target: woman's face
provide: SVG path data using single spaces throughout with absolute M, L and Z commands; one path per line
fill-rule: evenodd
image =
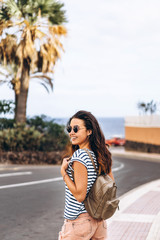
M 70 123 L 71 131 L 69 134 L 71 141 L 73 145 L 78 145 L 80 149 L 81 148 L 89 148 L 89 136 L 92 132 L 91 130 L 87 130 L 86 128 L 83 120 L 77 118 L 73 118 Z M 74 129 L 79 131 L 75 132 L 74 132 Z

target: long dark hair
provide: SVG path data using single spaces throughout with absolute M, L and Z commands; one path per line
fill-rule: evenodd
M 105 138 L 103 132 L 102 132 L 98 122 L 94 116 L 89 112 L 81 110 L 74 114 L 69 120 L 67 124 L 68 125 L 70 125 L 71 120 L 74 118 L 80 119 L 84 121 L 84 124 L 87 130 L 92 130 L 92 134 L 89 137 L 89 141 L 91 149 L 94 152 L 97 159 L 98 164 L 99 168 L 99 173 L 110 173 L 112 164 L 112 161 L 111 154 L 108 149 L 105 143 Z M 72 154 L 76 151 L 79 147 L 80 146 L 74 145 L 71 146 Z

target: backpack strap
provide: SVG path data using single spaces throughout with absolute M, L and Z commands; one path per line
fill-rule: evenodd
M 95 165 L 93 158 L 91 154 L 88 150 L 89 149 L 84 149 L 87 153 L 89 156 L 91 160 L 95 170 L 98 176 L 98 172 Z

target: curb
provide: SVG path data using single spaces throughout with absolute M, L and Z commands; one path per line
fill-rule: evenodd
M 110 149 L 110 151 L 112 155 L 112 156 L 119 157 L 123 157 L 131 159 L 139 160 L 143 160 L 148 161 L 159 162 L 160 164 L 160 154 L 148 153 L 136 152 L 130 151 L 126 151 L 123 149 Z

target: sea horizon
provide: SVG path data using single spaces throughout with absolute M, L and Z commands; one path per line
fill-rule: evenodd
M 125 118 L 123 117 L 98 117 L 97 119 L 102 130 L 104 134 L 105 138 L 109 138 L 114 136 L 117 135 L 123 137 L 124 137 L 125 133 L 124 122 L 125 124 Z M 66 118 L 53 118 L 55 122 L 61 125 L 66 125 L 69 119 L 69 118 L 64 117 Z

